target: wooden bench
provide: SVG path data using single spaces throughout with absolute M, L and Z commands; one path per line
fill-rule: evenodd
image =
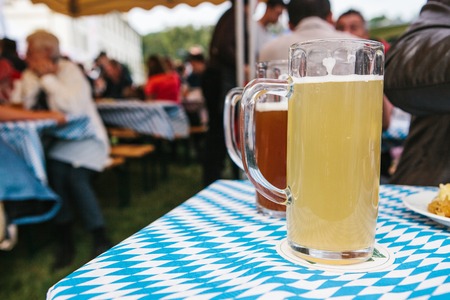
M 208 130 L 208 126 L 206 125 L 199 125 L 197 126 L 191 126 L 190 129 L 190 135 L 201 134 L 205 134 Z
M 138 158 L 141 158 L 154 152 L 155 150 L 155 146 L 150 144 L 118 144 L 116 145 L 112 145 L 111 148 L 110 153 L 112 157 Z
M 131 194 L 129 174 L 128 166 L 126 164 L 126 158 L 117 156 L 110 156 L 108 163 L 105 167 L 105 171 L 113 170 L 117 173 L 119 202 L 119 206 L 122 207 L 129 205 L 131 201 Z
M 141 134 L 131 129 L 126 128 L 122 128 L 108 127 L 107 130 L 109 136 L 114 137 L 118 139 L 126 139 L 128 140 L 137 139 L 141 137 Z
M 126 161 L 124 157 L 110 157 L 108 162 L 106 166 L 105 165 L 105 170 L 108 170 L 113 169 L 120 166 L 124 165 Z
M 150 181 L 155 181 L 155 178 L 149 178 L 148 173 L 148 169 L 149 159 L 152 154 L 155 153 L 156 149 L 154 145 L 150 144 L 117 144 L 115 145 L 111 145 L 110 154 L 112 157 L 116 157 L 123 158 L 126 160 L 130 159 L 134 159 L 138 160 L 139 159 L 144 160 L 142 164 L 142 173 L 143 187 L 146 192 L 150 189 Z

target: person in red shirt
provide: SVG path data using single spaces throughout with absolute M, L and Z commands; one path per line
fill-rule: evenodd
M 13 67 L 12 66 L 8 60 L 3 58 L 0 58 L 0 103 L 7 102 L 9 101 L 11 90 L 12 92 L 12 75 L 14 71 Z
M 147 63 L 148 71 L 148 78 L 146 83 L 144 87 L 144 91 L 146 100 L 166 100 L 173 101 L 177 103 L 181 103 L 181 81 L 179 76 L 174 70 L 169 70 L 162 58 L 156 55 L 151 55 L 148 59 Z

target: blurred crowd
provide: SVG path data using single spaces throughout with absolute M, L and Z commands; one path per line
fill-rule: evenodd
M 109 57 L 106 51 L 101 51 L 89 66 L 76 62 L 88 81 L 90 86 L 93 99 L 101 99 L 110 98 L 122 100 L 130 99 L 146 101 L 159 100 L 172 101 L 176 103 L 185 105 L 191 121 L 195 124 L 206 124 L 208 118 L 203 103 L 203 96 L 201 90 L 201 77 L 206 65 L 206 58 L 202 46 L 193 45 L 187 52 L 184 61 L 176 60 L 168 56 L 159 54 L 150 54 L 145 61 L 145 68 L 147 72 L 147 77 L 144 83 L 136 83 L 127 65 L 114 58 Z M 21 96 L 18 92 L 20 88 L 15 88 L 16 85 L 20 85 L 22 72 L 27 68 L 27 60 L 18 55 L 15 41 L 4 37 L 0 42 L 0 101 L 4 103 L 17 104 L 22 101 Z M 70 57 L 61 55 L 61 59 L 71 61 Z
M 47 30 L 37 30 L 28 36 L 26 54 L 22 56 L 17 52 L 16 41 L 6 38 L 0 40 L 0 122 L 28 120 L 55 120 L 58 125 L 66 124 L 68 115 L 85 115 L 88 119 L 94 135 L 80 139 L 66 139 L 62 137 L 43 138 L 48 182 L 38 179 L 20 155 L 0 137 L 0 154 L 4 163 L 0 164 L 0 174 L 3 179 L 0 183 L 0 250 L 11 250 L 17 240 L 16 222 L 25 215 L 40 216 L 29 222 L 52 221 L 53 231 L 50 235 L 55 239 L 56 245 L 52 268 L 56 270 L 70 265 L 74 260 L 76 249 L 73 228 L 79 217 L 84 228 L 92 237 L 92 258 L 112 247 L 105 221 L 92 184 L 95 174 L 103 171 L 109 162 L 110 143 L 106 129 L 95 106 L 95 100 L 108 98 L 122 101 L 130 99 L 144 101 L 170 101 L 185 106 L 191 125 L 205 125 L 208 119 L 200 88 L 202 75 L 206 62 L 202 47 L 193 46 L 182 63 L 177 65 L 170 57 L 153 54 L 146 61 L 148 76 L 146 82 L 139 85 L 133 82 L 132 74 L 126 65 L 102 52 L 93 61 L 92 67 L 87 67 L 60 53 L 59 38 Z

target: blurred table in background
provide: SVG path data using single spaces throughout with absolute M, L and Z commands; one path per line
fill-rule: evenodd
M 298 298 L 327 299 L 401 299 L 414 298 L 429 299 L 434 297 L 442 299 L 450 299 L 450 236 L 448 228 L 406 208 L 402 202 L 404 197 L 429 191 L 437 193 L 437 188 L 386 185 L 381 187 L 375 253 L 369 264 L 382 262 L 369 270 L 348 272 L 345 266 L 336 266 L 334 271 L 321 269 L 315 264 L 298 265 L 283 257 L 278 252 L 286 237 L 285 220 L 266 217 L 256 212 L 254 187 L 247 181 L 220 180 L 214 183 L 173 210 L 61 280 L 48 290 L 47 299 L 73 299 L 80 298 L 117 299 L 271 299 Z
M 176 138 L 187 138 L 189 135 L 189 121 L 183 107 L 173 102 L 167 101 L 159 101 L 145 102 L 137 100 L 123 100 L 101 99 L 96 102 L 98 110 L 102 119 L 106 126 L 112 126 L 132 129 L 141 134 L 163 139 L 172 140 Z
M 45 168 L 45 163 L 44 146 L 42 143 L 42 137 L 44 136 L 70 140 L 75 140 L 87 138 L 94 136 L 94 132 L 90 125 L 89 117 L 83 116 L 68 115 L 66 124 L 59 126 L 55 120 L 36 120 L 5 122 L 0 122 L 0 138 L 4 140 L 12 149 L 22 157 L 39 180 L 46 182 L 47 178 Z

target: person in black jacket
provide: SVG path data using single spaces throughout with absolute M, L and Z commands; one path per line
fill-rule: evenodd
M 393 104 L 412 115 L 409 133 L 404 145 L 404 149 L 397 168 L 389 183 L 398 184 L 428 186 L 436 186 L 441 183 L 450 183 L 450 57 L 449 53 L 450 45 L 450 0 L 428 0 L 421 10 L 420 16 L 398 40 L 391 48 L 387 56 L 385 74 L 385 93 Z
M 209 49 L 209 60 L 205 71 L 202 78 L 202 90 L 209 116 L 208 131 L 206 135 L 205 146 L 205 151 L 202 164 L 203 168 L 203 183 L 205 187 L 221 177 L 227 153 L 225 142 L 223 124 L 223 113 L 225 97 L 228 91 L 238 85 L 236 75 L 236 45 L 237 43 L 235 33 L 235 0 L 232 7 L 224 13 L 218 22 L 214 30 Z M 247 54 L 247 45 L 248 39 L 247 32 L 244 32 L 245 52 Z M 233 165 L 234 169 L 234 177 L 239 177 L 239 169 Z M 248 9 L 247 4 L 248 1 L 244 0 L 245 9 Z M 246 56 L 245 61 L 249 61 Z

